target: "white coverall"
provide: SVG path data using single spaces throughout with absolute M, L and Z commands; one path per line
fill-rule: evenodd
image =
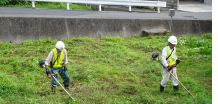
M 173 81 L 173 86 L 178 86 L 179 82 L 172 76 L 171 75 L 167 70 L 166 66 L 167 67 L 169 63 L 169 57 L 167 61 L 166 58 L 168 57 L 167 50 L 170 50 L 170 54 L 171 53 L 173 49 L 172 50 L 169 46 L 165 46 L 167 47 L 163 48 L 162 53 L 162 64 L 164 68 L 163 67 L 162 78 L 160 85 L 161 83 L 161 86 L 166 87 L 168 81 L 171 76 L 172 83 Z M 175 62 L 177 58 L 175 52 L 176 54 L 176 49 L 174 46 L 174 50 L 170 57 L 172 57 L 172 58 Z M 178 79 L 176 72 L 176 67 L 174 67 L 170 72 Z

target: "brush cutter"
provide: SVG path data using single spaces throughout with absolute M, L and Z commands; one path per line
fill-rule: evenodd
M 183 83 L 178 80 L 176 76 L 173 75 L 170 71 L 172 68 L 177 66 L 180 62 L 180 60 L 176 60 L 176 64 L 171 67 L 171 69 L 168 69 L 168 72 L 176 79 L 187 92 L 193 97 L 192 93 L 183 85 Z M 162 65 L 161 60 L 160 62 L 158 58 L 159 54 L 157 52 L 153 52 L 155 53 L 152 53 L 152 59 L 155 60 Z
M 62 88 L 68 95 L 73 101 L 74 99 L 68 92 L 61 84 L 53 75 L 51 75 L 55 80 Z
M 55 75 L 51 74 L 52 73 L 48 70 L 50 69 L 46 69 L 46 75 L 49 77 L 51 77 L 55 79 L 55 80 L 68 95 L 70 99 L 71 98 L 73 101 L 74 99 L 68 92 L 61 84 L 54 76 Z M 44 68 L 45 60 L 40 60 L 38 64 L 41 68 Z

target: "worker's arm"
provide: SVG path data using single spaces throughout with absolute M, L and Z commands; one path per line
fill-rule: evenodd
M 48 67 L 50 62 L 52 61 L 53 56 L 53 52 L 51 51 L 47 57 L 45 63 L 45 68 L 48 69 L 50 69 Z
M 166 61 L 167 53 L 167 52 L 165 48 L 163 48 L 162 53 L 162 64 L 166 69 L 168 65 L 167 59 Z

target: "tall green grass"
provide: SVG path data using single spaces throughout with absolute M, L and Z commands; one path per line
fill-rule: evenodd
M 155 51 L 160 53 L 167 43 L 167 36 L 132 37 L 125 38 L 119 37 L 90 38 L 86 37 L 64 39 L 65 44 L 68 51 L 68 56 L 69 60 L 68 69 L 71 81 L 70 92 L 76 99 L 75 101 L 70 101 L 59 85 L 56 94 L 51 94 L 50 89 L 50 79 L 46 77 L 44 70 L 37 66 L 37 62 L 42 58 L 46 58 L 50 50 L 54 47 L 55 41 L 51 39 L 45 39 L 33 41 L 25 41 L 19 44 L 15 43 L 0 42 L 0 91 L 0 104 L 10 104 L 14 103 L 19 104 L 81 104 L 212 104 L 212 54 L 212 35 L 209 33 L 196 36 L 178 36 L 177 54 L 181 60 L 181 63 L 177 69 L 179 80 L 193 93 L 194 97 L 189 96 L 187 92 L 181 87 L 179 92 L 174 93 L 172 87 L 172 82 L 169 81 L 164 93 L 159 93 L 159 84 L 162 77 L 161 75 L 162 69 L 160 65 L 152 60 L 151 59 L 151 53 Z M 59 81 L 63 82 L 60 78 Z

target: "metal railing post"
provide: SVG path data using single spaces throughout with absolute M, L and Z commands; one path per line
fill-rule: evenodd
M 103 11 L 101 9 L 101 4 L 99 4 L 99 11 Z
M 157 8 L 157 13 L 160 13 L 160 7 Z
M 132 10 L 131 5 L 129 5 L 129 12 L 133 11 Z M 131 2 L 133 1 L 131 0 L 130 0 Z
M 67 2 L 67 10 L 70 10 L 70 4 L 71 3 Z
M 157 13 L 160 13 L 160 7 L 157 7 Z M 159 0 L 157 2 L 157 6 L 159 4 Z
M 35 9 L 35 0 L 32 0 L 32 8 Z
M 129 12 L 133 11 L 132 10 L 130 5 L 129 8 Z

